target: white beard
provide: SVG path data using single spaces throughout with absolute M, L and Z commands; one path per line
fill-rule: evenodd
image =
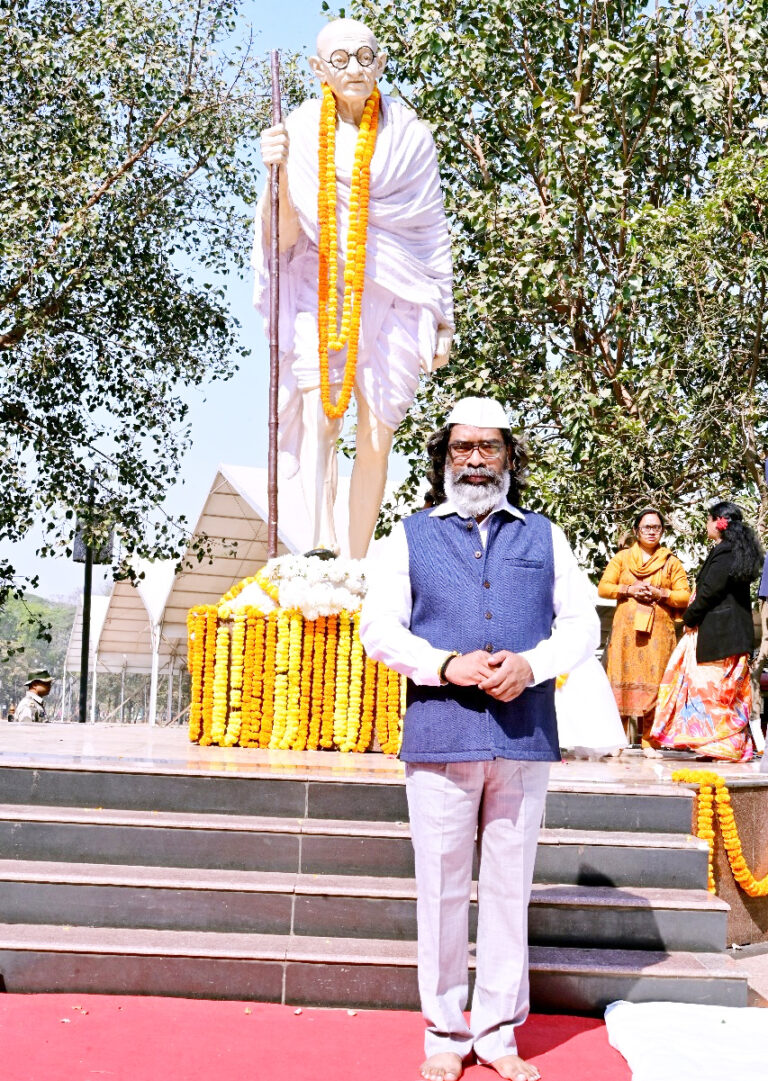
M 469 517 L 484 517 L 496 506 L 501 496 L 506 496 L 512 479 L 506 468 L 500 474 L 488 467 L 470 468 L 465 466 L 454 473 L 450 468 L 446 469 L 444 480 L 444 486 L 446 494 L 458 511 L 463 515 Z M 488 482 L 480 485 L 466 483 L 461 481 L 461 477 L 471 473 L 476 474 L 482 470 L 487 471 Z

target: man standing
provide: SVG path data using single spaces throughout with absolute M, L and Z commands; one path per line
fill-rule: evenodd
M 44 722 L 48 720 L 43 699 L 50 693 L 53 676 L 45 669 L 29 673 L 29 677 L 26 682 L 27 692 L 18 704 L 14 718 L 16 722 Z
M 377 84 L 388 58 L 371 31 L 361 22 L 339 18 L 321 30 L 310 65 L 331 111 L 317 98 L 307 100 L 282 123 L 261 134 L 263 164 L 280 166 L 280 344 L 279 443 L 281 472 L 287 477 L 299 472 L 313 533 L 313 547 L 337 548 L 333 512 L 337 480 L 337 444 L 343 421 L 339 397 L 349 377 L 357 406 L 355 463 L 350 483 L 349 552 L 355 559 L 365 555 L 382 503 L 392 436 L 416 395 L 420 371 L 431 372 L 448 362 L 453 328 L 451 248 L 433 139 L 427 127 L 399 100 L 378 93 Z M 265 316 L 268 311 L 269 191 L 258 207 L 252 263 L 256 272 L 255 304 Z M 365 167 L 364 117 L 374 104 L 377 119 L 371 159 Z M 361 228 L 364 232 L 362 285 L 354 257 Z M 323 229 L 334 235 L 332 250 L 321 257 Z M 328 273 L 335 281 L 326 303 L 320 299 Z M 358 334 L 344 298 L 350 298 L 359 315 Z M 319 178 L 320 150 L 329 155 L 324 175 Z M 371 172 L 368 189 L 359 188 L 366 167 Z M 320 334 L 319 308 L 330 322 Z M 320 220 L 319 193 L 323 198 L 324 225 Z M 328 392 L 321 389 L 327 364 Z
M 554 701 L 554 678 L 589 657 L 599 642 L 599 625 L 588 584 L 562 532 L 542 515 L 518 509 L 526 455 L 512 434 L 502 406 L 488 398 L 465 398 L 456 404 L 445 427 L 429 440 L 435 506 L 403 520 L 377 552 L 381 572 L 373 578 L 363 607 L 360 635 L 369 654 L 410 678 L 402 745 L 417 884 L 419 990 L 427 1025 L 424 1081 L 457 1081 L 470 1053 L 508 1079 L 532 1081 L 539 1071 L 517 1055 L 514 1030 L 528 1014 L 527 908 L 551 762 L 559 758 Z M 468 996 L 468 921 L 475 833 L 481 851 L 475 987 L 469 1026 L 463 1018 Z

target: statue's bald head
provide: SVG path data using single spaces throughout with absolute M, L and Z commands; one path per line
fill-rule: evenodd
M 310 67 L 319 80 L 330 87 L 340 108 L 349 107 L 358 115 L 383 72 L 387 61 L 387 55 L 379 46 L 375 35 L 364 23 L 350 19 L 338 19 L 326 24 L 317 36 L 316 47 L 317 55 L 309 58 Z M 359 123 L 359 115 L 354 122 Z
M 354 52 L 358 48 L 365 45 L 370 46 L 374 52 L 378 52 L 378 42 L 372 31 L 363 22 L 344 18 L 331 21 L 322 28 L 316 39 L 316 48 L 318 56 L 328 57 L 334 49 L 342 48 L 349 52 Z

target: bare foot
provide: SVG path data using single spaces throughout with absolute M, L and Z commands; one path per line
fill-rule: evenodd
M 431 1055 L 420 1067 L 421 1076 L 427 1081 L 458 1081 L 463 1072 L 463 1063 L 461 1058 L 457 1053 L 445 1052 Z
M 509 1054 L 495 1060 L 490 1064 L 502 1078 L 512 1081 L 539 1081 L 541 1074 L 535 1065 L 528 1063 L 517 1055 Z

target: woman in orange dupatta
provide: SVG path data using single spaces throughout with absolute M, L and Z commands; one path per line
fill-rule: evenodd
M 656 509 L 646 508 L 637 515 L 634 522 L 636 542 L 613 557 L 606 568 L 598 587 L 599 596 L 617 601 L 607 653 L 607 671 L 619 712 L 631 738 L 633 728 L 641 738 L 644 752 L 651 756 L 658 754 L 649 738 L 660 683 L 670 656 L 676 644 L 674 617 L 688 606 L 690 591 L 685 569 L 677 558 L 661 541 L 664 525 L 663 516 Z

